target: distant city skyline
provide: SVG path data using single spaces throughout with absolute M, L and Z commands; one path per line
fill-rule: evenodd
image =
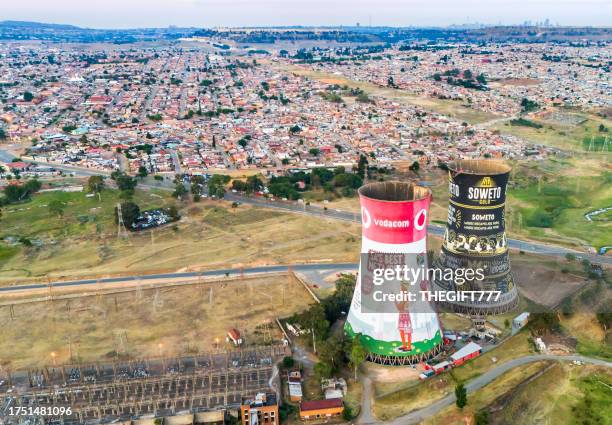
M 77 25 L 82 27 L 107 28 L 166 27 L 172 25 L 190 27 L 290 26 L 294 25 L 313 26 L 349 26 L 359 23 L 363 26 L 443 26 L 468 24 L 509 25 L 549 21 L 550 25 L 609 26 L 612 21 L 612 0 L 431 0 L 427 1 L 403 0 L 262 0 L 106 0 L 102 3 L 78 0 L 22 0 L 3 5 L 0 20 L 14 20 Z

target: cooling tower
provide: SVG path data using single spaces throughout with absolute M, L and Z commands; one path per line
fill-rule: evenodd
M 496 160 L 459 160 L 449 165 L 449 202 L 447 224 L 440 256 L 435 266 L 442 269 L 482 269 L 485 279 L 459 284 L 455 281 L 435 277 L 434 282 L 434 290 L 461 291 L 499 291 L 499 297 L 463 300 L 442 303 L 443 306 L 457 312 L 475 315 L 502 314 L 515 308 L 518 303 L 518 295 L 511 272 L 505 228 L 505 209 L 506 187 L 509 176 L 510 168 L 506 163 Z
M 353 338 L 359 334 L 362 343 L 368 352 L 368 359 L 376 363 L 396 365 L 416 363 L 438 353 L 442 342 L 441 330 L 436 312 L 427 300 L 418 299 L 414 301 L 396 302 L 387 309 L 366 308 L 366 303 L 372 301 L 371 296 L 379 287 L 374 286 L 372 276 L 374 269 L 385 267 L 390 268 L 403 265 L 415 268 L 427 268 L 427 253 L 426 236 L 431 193 L 429 189 L 401 182 L 384 182 L 365 185 L 359 189 L 362 218 L 362 240 L 360 269 L 350 309 L 345 326 L 346 333 Z M 414 292 L 429 289 L 429 284 L 426 279 L 419 279 L 408 289 Z M 408 288 L 404 282 L 399 282 L 403 289 Z

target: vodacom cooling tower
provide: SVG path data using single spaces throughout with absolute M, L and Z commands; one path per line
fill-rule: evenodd
M 365 185 L 359 189 L 362 217 L 362 243 L 359 275 L 345 327 L 347 334 L 352 337 L 359 335 L 362 343 L 369 354 L 369 360 L 377 363 L 398 365 L 418 362 L 438 352 L 442 342 L 441 330 L 436 312 L 427 300 L 421 298 L 381 300 L 386 295 L 410 292 L 414 294 L 430 288 L 426 273 L 415 278 L 386 280 L 383 284 L 376 277 L 378 271 L 406 267 L 414 270 L 427 269 L 427 253 L 426 236 L 431 193 L 429 189 L 401 182 L 385 182 Z
M 506 163 L 496 160 L 459 160 L 449 165 L 449 201 L 447 225 L 440 256 L 436 263 L 439 269 L 481 269 L 484 279 L 467 282 L 457 282 L 457 272 L 452 279 L 434 278 L 434 289 L 452 291 L 485 291 L 483 298 L 465 299 L 442 303 L 454 311 L 473 315 L 502 314 L 516 307 L 518 300 L 518 295 L 511 272 L 505 228 L 505 210 L 506 188 L 509 176 L 510 168 Z M 494 292 L 500 295 L 488 296 Z

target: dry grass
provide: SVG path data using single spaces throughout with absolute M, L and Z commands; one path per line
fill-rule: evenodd
M 498 397 L 509 392 L 522 382 L 528 379 L 540 371 L 547 366 L 548 362 L 543 361 L 533 363 L 520 367 L 514 368 L 481 389 L 472 394 L 468 394 L 468 405 L 462 410 L 453 405 L 444 409 L 434 416 L 424 421 L 424 424 L 431 425 L 435 424 L 456 425 L 465 425 L 467 422 L 471 424 L 474 413 L 479 409 L 491 403 Z
M 244 205 L 234 209 L 228 203 L 208 201 L 184 206 L 181 212 L 183 218 L 179 223 L 154 230 L 132 234 L 128 240 L 117 239 L 113 223 L 106 223 L 103 233 L 96 233 L 95 225 L 74 226 L 74 233 L 53 237 L 47 227 L 56 221 L 44 213 L 40 218 L 33 217 L 32 228 L 41 229 L 29 237 L 42 238 L 46 242 L 41 248 L 21 249 L 5 261 L 0 261 L 0 285 L 49 276 L 54 279 L 74 279 L 85 276 L 123 275 L 183 270 L 193 270 L 281 263 L 297 263 L 326 260 L 335 262 L 356 261 L 358 257 L 360 229 L 356 224 L 328 220 Z M 24 228 L 25 222 L 11 222 L 7 220 L 5 224 L 15 229 Z M 70 208 L 66 208 L 65 221 L 72 220 Z M 52 236 L 54 243 L 46 243 Z
M 458 367 L 453 369 L 451 373 L 457 380 L 462 382 L 467 381 L 482 374 L 491 369 L 512 359 L 531 354 L 532 349 L 528 341 L 528 331 L 522 331 L 511 337 L 503 343 L 494 349 Z M 495 357 L 495 363 L 493 360 Z
M 11 319 L 9 307 L 0 307 L 0 325 L 5 343 L 0 345 L 0 359 L 10 362 L 13 369 L 37 366 L 50 363 L 50 352 L 57 352 L 57 362 L 69 362 L 69 352 L 71 344 L 74 358 L 83 361 L 109 360 L 117 356 L 134 357 L 184 354 L 212 350 L 216 337 L 223 343 L 228 328 L 235 327 L 243 333 L 246 343 L 263 343 L 271 341 L 261 330 L 261 325 L 268 324 L 272 338 L 279 340 L 280 332 L 272 320 L 278 316 L 287 316 L 308 306 L 313 301 L 300 283 L 284 274 L 265 277 L 237 280 L 211 282 L 177 287 L 165 287 L 121 293 L 83 297 L 73 299 L 23 304 L 14 307 L 15 318 Z
M 380 397 L 376 398 L 373 403 L 373 413 L 379 420 L 386 421 L 408 413 L 414 410 L 422 408 L 441 398 L 452 393 L 454 389 L 454 380 L 450 374 L 446 373 L 431 378 L 424 381 L 416 381 L 410 386 Z
M 405 90 L 383 87 L 367 82 L 351 80 L 345 77 L 329 73 L 313 70 L 303 66 L 286 64 L 280 65 L 275 64 L 276 67 L 284 71 L 292 72 L 297 75 L 320 81 L 327 84 L 336 84 L 353 88 L 358 88 L 371 95 L 383 97 L 394 101 L 403 102 L 407 104 L 420 107 L 445 115 L 450 116 L 456 119 L 469 122 L 475 124 L 482 123 L 499 117 L 490 113 L 480 111 L 465 107 L 461 102 L 418 96 Z

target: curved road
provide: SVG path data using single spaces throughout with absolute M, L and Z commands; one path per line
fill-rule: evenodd
M 612 363 L 603 360 L 576 355 L 568 356 L 542 355 L 531 355 L 514 359 L 486 372 L 470 381 L 466 385 L 466 389 L 468 393 L 475 391 L 482 388 L 503 374 L 514 368 L 530 363 L 544 360 L 563 361 L 573 361 L 575 360 L 591 364 L 608 367 L 612 367 Z M 455 395 L 451 394 L 421 409 L 409 413 L 387 422 L 371 421 L 372 415 L 365 412 L 363 416 L 356 423 L 363 424 L 408 425 L 409 424 L 416 424 L 434 415 L 455 402 Z M 362 405 L 368 406 L 371 404 L 363 402 Z
M 361 218 L 359 213 L 329 208 L 327 209 L 318 206 L 301 204 L 296 202 L 279 200 L 271 201 L 262 198 L 247 196 L 232 192 L 228 192 L 225 196 L 225 200 L 244 203 L 269 208 L 280 209 L 312 216 L 328 218 L 361 223 Z M 524 241 L 513 239 L 508 239 L 509 247 L 521 251 L 549 256 L 562 257 L 569 253 L 596 263 L 602 263 L 612 265 L 612 256 L 591 254 L 563 247 L 541 243 Z M 110 174 L 99 171 L 37 161 L 28 159 L 32 162 L 52 166 L 59 169 L 88 177 L 95 174 L 102 175 Z M 169 181 L 161 184 L 143 184 L 139 186 L 148 189 L 158 189 L 173 190 L 174 186 Z M 442 225 L 430 224 L 427 231 L 433 235 L 442 236 L 445 229 Z M 14 156 L 9 150 L 0 149 L 0 161 L 9 162 Z
M 225 195 L 224 199 L 233 202 L 239 202 L 263 207 L 280 209 L 312 216 L 328 218 L 360 223 L 362 218 L 359 213 L 330 208 L 326 209 L 318 206 L 307 205 L 289 201 L 285 201 L 279 200 L 271 201 L 261 198 L 253 197 L 249 197 L 230 192 Z M 512 239 L 508 239 L 509 247 L 516 250 L 532 253 L 563 258 L 569 253 L 576 255 L 577 257 L 584 258 L 596 263 L 603 263 L 612 265 L 612 256 L 606 256 L 586 253 L 571 249 L 558 246 L 535 242 L 531 242 Z M 444 236 L 445 227 L 441 225 L 433 224 L 428 225 L 428 233 L 439 236 Z

